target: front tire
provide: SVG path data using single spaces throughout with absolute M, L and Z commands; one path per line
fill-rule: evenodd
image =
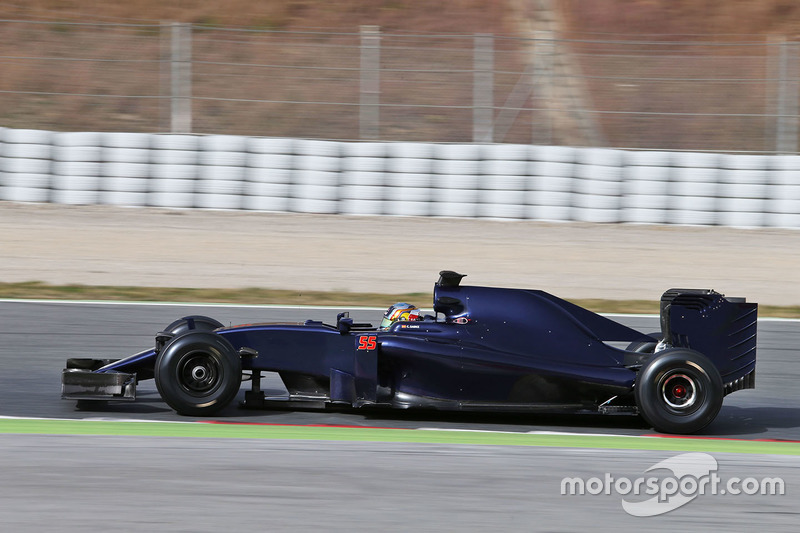
M 196 416 L 210 416 L 225 408 L 236 396 L 240 388 L 242 371 L 241 359 L 231 344 L 224 338 L 214 333 L 205 331 L 190 331 L 171 340 L 159 354 L 155 364 L 154 377 L 159 393 L 166 403 L 181 415 Z
M 713 421 L 721 408 L 723 399 L 723 384 L 719 372 L 710 360 L 698 352 L 688 349 L 676 348 L 662 351 L 650 358 L 642 367 L 638 374 L 635 386 L 635 399 L 641 415 L 658 432 L 689 434 L 701 430 Z
M 189 331 L 211 331 L 225 326 L 222 323 L 212 318 L 201 315 L 191 315 L 176 320 L 171 323 L 156 335 L 155 348 L 159 354 L 167 343 L 176 337 Z
M 225 326 L 222 323 L 213 318 L 201 315 L 191 315 L 176 320 L 164 328 L 164 332 L 169 333 L 176 336 L 191 330 L 207 331 L 211 331 Z

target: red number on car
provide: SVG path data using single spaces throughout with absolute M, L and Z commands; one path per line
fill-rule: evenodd
M 377 336 L 361 336 L 358 340 L 358 350 L 375 350 L 377 346 Z

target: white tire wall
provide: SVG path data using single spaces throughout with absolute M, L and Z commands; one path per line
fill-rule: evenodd
M 15 202 L 45 203 L 51 201 L 53 140 L 54 133 L 48 131 L 32 130 L 25 130 L 2 128 L 0 132 L 0 199 Z
M 382 215 L 386 213 L 385 202 L 386 192 L 385 179 L 387 168 L 387 162 L 388 143 L 347 143 L 342 145 L 341 173 L 341 213 L 351 215 Z
M 0 128 L 0 200 L 20 202 L 47 202 L 80 205 L 96 204 L 380 216 L 431 216 L 567 222 L 714 225 L 737 227 L 800 228 L 800 156 L 747 155 L 688 152 L 627 151 L 611 149 L 524 145 L 402 143 L 398 142 L 351 142 L 217 135 L 69 132 Z
M 341 162 L 342 148 L 340 142 L 308 140 L 300 140 L 296 144 L 295 174 L 289 206 L 290 211 L 305 213 L 334 214 L 339 212 Z
M 480 187 L 481 177 L 479 176 L 480 170 L 481 145 L 473 145 L 456 144 L 452 145 L 437 145 L 434 152 L 433 171 L 434 179 L 431 197 L 432 203 L 431 215 L 436 216 L 469 218 L 478 216 L 479 210 Z
M 800 156 L 775 156 L 770 158 L 770 182 L 768 188 L 766 204 L 766 217 L 765 224 L 769 227 L 785 227 L 800 228 L 800 178 Z
M 52 168 L 53 180 L 52 184 L 53 190 L 52 199 L 55 203 L 79 205 L 91 205 L 100 203 L 102 150 L 102 133 L 86 132 L 59 132 L 54 135 L 53 142 Z
M 621 222 L 651 224 L 666 224 L 669 220 L 669 207 L 664 200 L 670 195 L 671 179 L 671 154 L 667 152 L 631 152 L 624 155 L 625 165 L 623 169 L 623 184 L 621 204 Z
M 284 138 L 248 138 L 246 142 L 246 150 L 247 156 L 244 181 L 243 203 L 242 208 L 247 210 L 277 212 L 289 212 L 292 190 L 294 161 L 295 157 L 294 152 L 295 140 Z
M 109 205 L 130 206 L 147 206 L 149 198 L 150 175 L 151 135 L 140 133 L 104 133 L 102 137 L 101 168 L 101 181 L 100 203 Z

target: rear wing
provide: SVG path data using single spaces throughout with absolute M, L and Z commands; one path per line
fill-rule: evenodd
M 743 298 L 728 298 L 714 290 L 700 289 L 670 289 L 663 294 L 660 303 L 660 315 L 662 334 L 665 343 L 672 346 L 688 348 L 701 352 L 713 362 L 721 374 L 726 394 L 743 389 L 754 388 L 756 356 L 757 328 L 757 303 L 749 303 Z

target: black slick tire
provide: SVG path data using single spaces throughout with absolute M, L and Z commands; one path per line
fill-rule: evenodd
M 722 406 L 723 396 L 723 384 L 719 372 L 708 358 L 696 351 L 680 348 L 674 348 L 658 352 L 643 365 L 638 374 L 635 385 L 635 399 L 641 415 L 656 431 L 667 433 L 690 434 L 701 430 L 713 421 Z
M 170 340 L 159 354 L 155 363 L 154 376 L 159 393 L 166 403 L 181 415 L 194 416 L 210 416 L 223 409 L 232 402 L 239 390 L 241 383 L 242 370 L 241 359 L 233 347 L 227 340 L 213 332 L 203 331 L 189 331 Z

